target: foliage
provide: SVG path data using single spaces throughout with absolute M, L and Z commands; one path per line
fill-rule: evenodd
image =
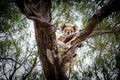
M 11 80 L 25 79 L 29 77 L 27 76 L 34 75 L 29 79 L 34 79 L 35 76 L 37 80 L 37 78 L 35 74 L 41 75 L 40 71 L 41 69 L 38 70 L 37 66 L 40 66 L 40 64 L 38 64 L 38 59 L 36 55 L 37 55 L 35 39 L 31 39 L 33 38 L 31 34 L 31 32 L 27 31 L 31 29 L 29 27 L 33 24 L 28 23 L 31 22 L 25 16 L 21 14 L 19 10 L 16 6 L 15 3 L 8 0 L 1 0 L 0 3 L 0 79 Z M 31 70 L 37 69 L 36 72 L 35 72 Z M 33 42 L 33 43 L 30 42 L 34 41 Z M 41 78 L 39 77 L 38 77 L 39 79 Z M 36 66 L 33 66 L 34 65 Z
M 77 62 L 73 71 L 71 71 L 71 80 L 76 80 L 81 79 L 85 80 L 90 79 L 94 79 L 99 80 L 97 79 L 104 80 L 102 79 L 111 80 L 117 80 L 118 75 L 119 71 L 120 68 L 118 66 L 120 65 L 118 56 L 119 57 L 120 57 L 119 50 L 120 45 L 119 43 L 120 39 L 117 38 L 120 37 L 119 34 L 115 33 L 117 34 L 105 34 L 98 36 L 97 37 L 88 39 L 87 41 L 83 43 L 85 45 L 79 50 L 78 51 L 78 58 Z M 71 23 L 75 24 L 76 20 L 78 22 L 83 22 L 81 23 L 83 24 L 79 23 L 78 27 L 82 27 L 82 28 L 86 27 L 87 23 L 88 22 L 90 17 L 91 17 L 102 7 L 107 4 L 107 1 L 105 0 L 86 0 L 66 1 L 62 0 L 62 1 L 57 3 L 57 1 L 53 2 L 53 11 L 56 11 L 54 12 L 53 13 L 53 17 L 54 15 L 56 21 L 55 22 L 58 20 L 58 23 L 64 22 L 65 19 L 66 23 Z M 116 12 L 111 15 L 103 20 L 102 22 L 98 24 L 94 31 L 111 30 L 120 29 L 120 13 Z M 78 14 L 76 17 L 73 15 Z M 58 7 L 56 8 L 55 6 L 57 5 Z M 65 14 L 63 12 L 68 13 L 64 15 Z M 88 59 L 87 61 L 85 60 Z M 77 71 L 76 69 L 77 66 Z M 72 15 L 72 19 L 71 17 Z M 81 16 L 83 17 L 80 17 Z M 66 21 L 67 20 L 69 21 Z M 87 48 L 88 47 L 90 48 Z
M 41 80 L 45 80 L 44 74 L 42 70 L 41 65 L 38 61 L 36 49 L 36 44 L 34 40 L 32 42 L 34 43 L 30 43 L 31 35 L 31 34 L 28 30 L 30 25 L 28 23 L 28 19 L 23 15 L 19 12 L 19 10 L 13 2 L 9 2 L 9 0 L 1 0 L 0 5 L 0 74 L 1 78 L 0 79 L 18 79 Z M 70 74 L 70 79 L 73 80 L 87 80 L 91 79 L 100 80 L 106 79 L 104 80 L 117 80 L 117 78 L 120 74 L 120 53 L 119 55 L 120 47 L 120 35 L 116 33 L 117 34 L 106 34 L 91 38 L 83 42 L 83 47 L 80 48 L 77 53 L 77 59 L 76 64 L 72 70 Z M 58 24 L 65 23 L 69 23 L 77 25 L 80 28 L 85 28 L 90 17 L 92 17 L 101 7 L 105 5 L 107 0 L 74 0 L 76 1 L 70 0 L 63 0 L 57 1 L 59 0 L 54 0 L 52 3 L 52 23 L 60 23 Z M 95 29 L 95 31 L 110 30 L 120 29 L 120 13 L 115 12 L 111 15 L 103 20 L 101 23 L 99 23 Z M 22 71 L 20 70 L 23 69 Z

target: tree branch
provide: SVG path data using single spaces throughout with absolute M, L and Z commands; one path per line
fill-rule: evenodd
M 42 15 L 38 10 L 36 6 L 37 4 L 37 6 L 40 5 L 41 1 L 38 1 L 40 2 L 35 4 L 33 0 L 33 2 L 31 2 L 28 0 L 21 0 L 23 1 L 19 0 L 16 0 L 17 5 L 23 14 L 24 14 L 30 19 L 39 21 L 42 25 L 46 25 L 46 27 L 53 26 L 52 24 L 51 24 L 46 20 L 45 19 Z M 21 5 L 20 6 L 20 4 L 21 4 Z
M 74 45 L 79 43 L 85 40 L 93 31 L 97 24 L 101 22 L 103 19 L 107 17 L 114 12 L 119 11 L 120 9 L 120 4 L 119 6 L 120 2 L 119 0 L 113 0 L 112 2 L 103 7 L 94 15 L 92 17 L 88 22 L 88 24 L 84 30 L 83 29 L 83 34 L 79 36 L 73 41 L 71 43 Z
M 15 61 L 17 60 L 15 60 L 11 58 L 0 58 L 1 59 L 6 60 L 10 60 L 14 62 L 19 64 L 20 66 L 21 64 L 22 63 Z
M 107 30 L 103 31 L 96 31 L 90 34 L 87 38 L 94 37 L 104 34 L 109 33 L 116 33 L 120 34 L 120 30 Z
M 31 73 L 36 65 L 37 61 L 37 54 L 36 56 L 33 63 L 32 67 L 29 69 L 28 73 L 24 75 L 22 79 L 25 80 L 26 80 L 26 79 Z
M 5 71 L 5 64 L 3 64 L 3 74 L 4 74 L 6 79 L 9 80 Z

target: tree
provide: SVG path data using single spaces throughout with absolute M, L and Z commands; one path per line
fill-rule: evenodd
M 80 70 L 83 77 L 82 79 L 88 79 L 95 75 L 96 79 L 101 79 L 98 75 L 97 71 L 98 73 L 100 70 L 103 75 L 104 79 L 114 79 L 110 77 L 116 70 L 120 68 L 119 57 L 120 59 L 119 48 L 120 44 L 119 43 L 119 35 L 118 35 L 120 30 L 119 27 L 120 20 L 119 19 L 120 1 L 118 0 L 113 0 L 109 1 L 103 0 L 78 0 L 74 1 L 70 0 L 55 1 L 47 0 L 15 0 L 15 4 L 14 3 L 14 0 L 8 0 L 6 1 L 2 0 L 2 2 L 0 2 L 0 11 L 0 20 L 1 24 L 0 25 L 0 29 L 1 35 L 0 36 L 3 36 L 2 34 L 5 34 L 5 39 L 2 37 L 2 41 L 0 41 L 0 54 L 2 55 L 0 58 L 0 62 L 2 62 L 2 68 L 0 72 L 4 75 L 7 80 L 17 79 L 15 75 L 19 68 L 20 69 L 25 69 L 25 71 L 22 75 L 20 79 L 24 80 L 27 79 L 37 79 L 36 76 L 39 71 L 37 71 L 34 69 L 37 63 L 37 54 L 39 56 L 45 76 L 47 80 L 68 80 L 70 76 L 66 76 L 66 71 L 64 67 L 66 62 L 70 59 L 67 58 L 71 57 L 72 51 L 78 44 L 84 41 L 85 42 L 86 41 L 88 46 L 92 49 L 90 52 L 86 53 L 87 55 L 91 55 L 92 52 L 98 51 L 100 54 L 97 55 L 92 71 L 91 70 L 90 66 L 88 66 L 88 71 L 82 71 Z M 52 21 L 55 16 L 51 16 L 53 15 L 51 10 L 58 9 L 57 6 L 61 8 L 58 14 L 60 15 L 62 14 L 67 16 L 64 16 L 65 22 L 69 22 L 74 23 L 75 20 L 72 18 L 76 17 L 71 13 L 73 12 L 71 8 L 73 6 L 75 9 L 80 8 L 78 12 L 82 15 L 84 28 L 83 29 L 83 33 L 77 36 L 75 36 L 75 39 L 71 40 L 72 45 L 68 50 L 66 54 L 63 58 L 62 60 L 58 57 L 59 51 L 58 45 L 56 42 L 56 38 L 55 33 L 57 26 L 53 25 Z M 24 41 L 23 36 L 22 36 L 16 40 L 14 36 L 16 33 L 14 28 L 12 27 L 14 26 L 16 27 L 18 23 L 16 22 L 22 22 L 24 23 L 19 26 L 24 26 L 25 22 L 26 22 L 20 14 L 19 10 L 30 19 L 34 21 L 35 34 L 38 50 L 38 54 L 34 51 L 35 46 L 32 48 L 28 47 L 26 48 L 26 52 L 23 52 L 22 48 L 23 47 L 18 44 L 20 44 L 20 40 Z M 71 79 L 79 79 L 77 76 L 80 72 L 71 71 Z M 52 55 L 53 57 L 53 63 L 50 62 L 47 56 L 48 53 Z M 78 71 L 79 69 L 79 68 L 82 64 L 84 58 L 80 58 L 78 62 L 79 62 Z M 10 70 L 6 71 L 6 66 L 8 63 L 12 65 L 11 66 Z M 25 55 L 21 60 L 21 53 L 28 53 L 30 55 L 25 54 Z M 106 34 L 108 35 L 98 36 L 106 33 L 114 33 L 114 35 L 112 35 Z M 92 37 L 93 42 L 87 40 L 87 39 Z M 22 29 L 18 29 L 17 31 L 23 33 Z M 57 18 L 55 22 L 60 22 L 59 18 Z M 26 69 L 25 65 L 29 65 L 30 67 Z M 15 47 L 16 48 L 12 51 L 11 47 Z M 120 72 L 116 75 L 118 75 L 118 80 L 119 78 Z M 84 8 L 90 6 L 93 8 Z M 108 53 L 109 54 L 105 54 L 104 50 Z M 112 74 L 109 70 L 113 70 Z M 11 53 L 11 51 L 14 52 L 16 49 L 15 53 Z M 111 19 L 115 21 L 112 23 Z M 89 45 L 93 43 L 95 45 Z M 6 75 L 8 74 L 8 71 L 10 75 Z M 17 8 L 15 5 L 16 4 L 17 4 Z M 12 13 L 17 13 L 18 14 L 14 14 Z M 24 28 L 22 27 L 17 27 L 20 28 Z M 11 5 L 12 3 L 12 7 L 10 7 Z M 28 35 L 26 35 L 27 37 L 28 39 Z M 111 66 L 112 64 L 113 66 L 112 68 Z M 115 69 L 114 67 L 115 65 L 116 67 Z M 28 45 L 29 47 L 29 44 L 25 44 Z M 13 61 L 14 63 L 11 62 Z
M 33 20 L 34 21 L 35 35 L 38 49 L 38 53 L 40 60 L 42 64 L 42 67 L 44 71 L 45 76 L 47 80 L 68 80 L 68 78 L 66 74 L 64 66 L 67 61 L 68 58 L 67 57 L 73 53 L 69 53 L 81 42 L 84 41 L 89 38 L 95 36 L 100 35 L 106 33 L 119 33 L 119 29 L 117 30 L 111 30 L 99 32 L 93 32 L 93 31 L 97 25 L 99 23 L 105 18 L 112 14 L 113 12 L 117 12 L 118 13 L 120 9 L 120 5 L 119 7 L 120 2 L 119 0 L 115 0 L 109 1 L 106 5 L 102 6 L 100 10 L 96 13 L 88 20 L 88 24 L 86 26 L 83 30 L 83 31 L 82 35 L 75 36 L 75 39 L 73 40 L 71 40 L 72 46 L 68 51 L 66 55 L 67 55 L 66 57 L 62 59 L 62 63 L 61 60 L 56 56 L 59 54 L 57 45 L 59 45 L 56 42 L 55 30 L 56 26 L 52 24 L 51 23 L 51 0 L 15 0 L 15 1 L 21 12 L 27 16 L 28 18 Z M 53 64 L 51 63 L 50 62 L 47 56 L 48 52 L 48 50 L 51 55 L 52 53 L 53 59 Z M 63 0 L 64 3 L 69 2 L 68 0 L 66 1 Z M 101 0 L 100 0 L 100 4 L 101 3 L 105 1 Z M 74 2 L 81 2 L 78 0 Z M 99 3 L 99 1 L 94 1 Z

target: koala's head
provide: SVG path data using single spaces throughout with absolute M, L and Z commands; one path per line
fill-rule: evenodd
M 64 35 L 68 35 L 76 32 L 76 27 L 73 25 L 64 24 L 62 27 L 62 30 Z

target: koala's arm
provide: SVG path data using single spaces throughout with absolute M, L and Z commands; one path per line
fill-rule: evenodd
M 72 35 L 69 35 L 65 38 L 63 42 L 66 43 L 68 42 L 75 37 L 75 34 L 70 34 Z
M 66 37 L 67 36 L 60 36 L 58 39 L 59 41 L 64 42 L 64 41 Z
M 57 42 L 59 46 L 59 48 L 67 48 L 67 45 L 61 41 L 59 40 L 57 40 Z

